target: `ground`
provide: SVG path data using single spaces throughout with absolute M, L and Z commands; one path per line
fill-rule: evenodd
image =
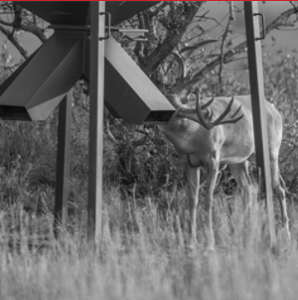
M 0 263 L 0 299 L 172 299 L 296 299 L 298 290 L 297 282 L 298 274 L 297 227 L 297 208 L 290 206 L 292 241 L 287 243 L 279 233 L 275 249 L 269 248 L 265 210 L 262 203 L 257 202 L 253 191 L 249 210 L 244 208 L 240 198 L 228 196 L 216 196 L 214 228 L 216 236 L 216 251 L 205 254 L 204 218 L 198 210 L 198 244 L 195 250 L 190 252 L 186 249 L 188 213 L 184 208 L 186 201 L 185 191 L 178 192 L 177 197 L 182 209 L 178 218 L 173 211 L 160 213 L 153 199 L 147 199 L 140 207 L 136 201 L 123 201 L 118 191 L 114 189 L 105 194 L 103 230 L 100 246 L 96 249 L 86 242 L 86 214 L 82 213 L 79 218 L 70 220 L 69 233 L 62 233 L 60 241 L 56 241 L 51 234 L 52 215 L 48 213 L 36 218 L 18 207 L 14 207 L 1 214 Z M 279 232 L 279 213 L 276 205 L 277 232 Z M 43 240 L 41 234 L 42 230 L 47 236 L 47 241 Z

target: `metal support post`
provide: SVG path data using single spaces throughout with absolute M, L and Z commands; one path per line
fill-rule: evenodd
M 255 146 L 256 150 L 256 163 L 258 168 L 258 172 L 261 176 L 260 180 L 262 192 L 264 192 L 266 197 L 266 203 L 268 214 L 268 220 L 270 240 L 271 246 L 274 246 L 276 242 L 276 236 L 274 226 L 274 217 L 272 193 L 271 175 L 268 144 L 267 124 L 265 106 L 265 99 L 263 79 L 262 57 L 262 53 L 260 39 L 264 39 L 265 28 L 263 28 L 263 38 L 260 38 L 259 16 L 264 17 L 258 13 L 258 5 L 257 1 L 244 1 L 245 15 L 246 33 L 247 39 L 248 57 L 250 81 L 254 129 Z
M 94 241 L 96 245 L 99 243 L 101 234 L 101 224 L 102 194 L 102 171 L 103 149 L 103 123 L 104 101 L 104 39 L 99 40 L 99 38 L 105 36 L 105 1 L 95 1 L 90 3 L 91 7 L 91 32 L 90 55 L 90 108 L 89 141 L 89 175 L 88 198 L 88 241 Z
M 73 89 L 71 89 L 61 102 L 59 105 L 58 128 L 58 145 L 57 150 L 56 173 L 56 191 L 55 196 L 54 219 L 54 233 L 57 238 L 60 226 L 65 227 L 67 222 L 67 216 L 69 189 L 70 149 L 70 142 L 71 120 L 71 107 L 72 95 Z

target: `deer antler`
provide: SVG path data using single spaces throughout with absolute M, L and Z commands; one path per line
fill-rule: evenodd
M 231 117 L 231 118 L 227 120 L 223 120 L 228 114 L 231 110 L 232 105 L 234 101 L 234 97 L 233 97 L 224 111 L 216 120 L 212 121 L 211 122 L 213 115 L 213 111 L 207 113 L 207 114 L 204 118 L 202 110 L 207 108 L 207 107 L 211 105 L 214 100 L 214 98 L 213 98 L 206 103 L 204 105 L 200 106 L 200 93 L 198 90 L 196 104 L 196 109 L 197 115 L 201 125 L 208 130 L 209 130 L 219 125 L 238 122 L 244 115 L 244 114 L 238 117 L 236 117 L 239 112 L 240 111 L 242 106 L 240 105 L 236 111 Z

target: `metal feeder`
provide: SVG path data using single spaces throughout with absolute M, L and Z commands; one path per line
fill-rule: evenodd
M 67 216 L 67 202 L 69 191 L 70 139 L 71 117 L 71 90 L 77 80 L 82 77 L 90 81 L 89 179 L 88 192 L 88 236 L 90 240 L 98 241 L 100 235 L 102 178 L 103 90 L 105 86 L 105 101 L 108 108 L 117 116 L 123 118 L 128 122 L 140 124 L 144 122 L 165 122 L 171 117 L 175 110 L 168 101 L 157 89 L 125 52 L 110 36 L 110 30 L 118 30 L 112 27 L 157 3 L 156 2 L 68 2 L 19 2 L 15 3 L 37 15 L 49 23 L 55 33 L 33 55 L 0 86 L 0 115 L 1 119 L 24 120 L 44 120 L 51 114 L 55 107 L 59 104 L 59 116 L 55 204 L 54 213 L 55 234 L 59 234 L 58 225 L 66 226 Z M 104 47 L 106 43 L 106 64 L 104 64 Z
M 65 96 L 78 79 L 83 76 L 89 81 L 90 25 L 90 2 L 61 2 L 16 2 L 15 3 L 32 12 L 51 24 L 50 27 L 55 30 L 54 34 L 0 87 L 0 115 L 1 119 L 26 120 L 45 120 Z M 138 124 L 167 122 L 171 117 L 175 109 L 134 62 L 109 34 L 110 30 L 117 30 L 110 25 L 116 25 L 140 11 L 157 3 L 155 2 L 106 2 L 107 12 L 103 13 L 107 16 L 107 36 L 98 39 L 106 39 L 105 94 L 105 104 L 114 116 L 122 118 L 129 123 Z

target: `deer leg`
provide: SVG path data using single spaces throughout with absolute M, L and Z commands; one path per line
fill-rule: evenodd
M 189 246 L 190 248 L 194 248 L 196 244 L 197 241 L 196 236 L 196 213 L 198 202 L 199 193 L 200 181 L 200 168 L 194 168 L 190 166 L 187 163 L 186 168 L 186 172 L 188 184 L 189 196 L 189 202 L 190 224 L 189 228 L 190 232 L 190 239 Z
M 249 164 L 249 162 L 247 160 L 237 164 L 231 164 L 230 167 L 232 173 L 237 183 L 239 190 L 244 193 L 243 197 L 244 195 L 245 200 L 249 200 L 249 186 L 252 182 L 251 178 L 249 174 L 249 168 L 248 170 Z
M 291 238 L 291 236 L 289 228 L 289 220 L 287 212 L 287 207 L 285 193 L 285 184 L 280 174 L 279 168 L 276 160 L 272 160 L 271 163 L 272 183 L 272 187 L 276 194 L 280 203 L 281 215 L 282 222 L 283 226 L 286 230 L 288 237 Z
M 206 195 L 207 199 L 206 203 L 207 205 L 206 210 L 208 219 L 207 238 L 207 251 L 213 251 L 214 249 L 215 241 L 213 227 L 213 214 L 212 216 L 213 201 L 214 191 L 219 168 L 219 161 L 218 161 L 216 153 L 214 153 L 211 158 L 208 164 L 207 165 L 207 172 L 206 191 Z

